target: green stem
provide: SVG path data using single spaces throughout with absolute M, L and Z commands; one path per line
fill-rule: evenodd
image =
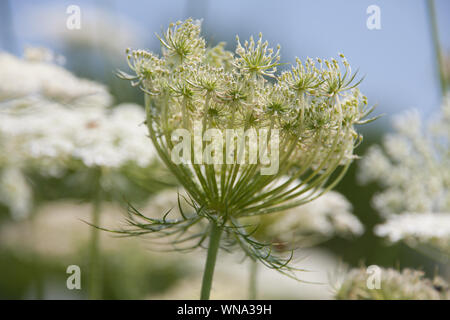
M 257 284 L 258 262 L 254 260 L 250 260 L 250 268 L 249 287 L 249 300 L 256 300 L 257 298 Z
M 42 261 L 38 253 L 37 248 L 33 247 L 31 255 L 31 262 L 34 269 L 35 283 L 36 287 L 35 296 L 36 300 L 45 300 L 45 290 L 43 270 L 42 265 L 41 266 Z M 31 211 L 29 219 L 29 232 L 32 244 L 36 243 L 36 227 L 37 229 L 36 223 L 37 215 L 36 211 Z
M 210 226 L 211 226 L 209 246 L 207 256 L 203 277 L 201 291 L 200 300 L 209 300 L 212 283 L 213 276 L 217 255 L 218 249 L 219 249 L 222 230 L 215 222 L 211 221 Z
M 95 227 L 91 228 L 90 251 L 89 290 L 89 298 L 92 300 L 96 300 L 101 298 L 101 281 L 100 268 L 99 245 L 99 234 L 100 230 L 97 228 L 100 224 L 101 204 L 101 196 L 100 177 L 100 173 L 97 178 L 98 182 L 95 190 L 96 194 L 94 197 L 92 204 L 92 223 Z
M 428 12 L 431 26 L 431 30 L 434 49 L 436 56 L 440 82 L 442 95 L 445 95 L 447 87 L 446 78 L 444 72 L 444 65 L 439 37 L 437 22 L 436 12 L 434 0 L 427 0 L 428 8 Z

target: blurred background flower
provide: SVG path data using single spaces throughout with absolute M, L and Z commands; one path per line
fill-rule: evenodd
M 450 292 L 449 287 L 445 280 L 439 277 L 435 277 L 431 280 L 424 277 L 424 272 L 410 269 L 405 269 L 401 271 L 389 268 L 384 268 L 379 270 L 380 278 L 379 283 L 376 288 L 369 288 L 367 284 L 368 282 L 368 276 L 371 272 L 369 268 L 351 269 L 336 292 L 336 299 L 351 300 L 448 300 L 450 297 Z

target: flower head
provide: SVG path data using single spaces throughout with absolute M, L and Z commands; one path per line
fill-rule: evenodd
M 69 171 L 75 170 L 80 178 L 85 173 L 100 168 L 105 172 L 111 173 L 108 178 L 104 175 L 103 183 L 114 175 L 124 181 L 124 170 L 147 168 L 153 162 L 155 154 L 146 134 L 147 130 L 144 124 L 145 112 L 142 107 L 132 104 L 124 104 L 112 107 L 110 95 L 103 85 L 87 80 L 78 78 L 51 60 L 54 55 L 47 49 L 29 49 L 26 53 L 27 59 L 20 59 L 5 53 L 0 53 L 0 63 L 3 71 L 0 77 L 4 77 L 0 85 L 0 202 L 7 205 L 15 217 L 26 217 L 31 211 L 32 188 L 29 184 L 30 176 L 59 178 Z M 112 189 L 117 190 L 119 182 Z
M 278 44 L 276 53 L 272 48 L 268 48 L 268 41 L 263 42 L 261 32 L 255 44 L 254 38 L 251 36 L 249 41 L 245 41 L 244 46 L 242 46 L 238 36 L 236 38 L 237 43 L 236 52 L 238 56 L 235 62 L 238 68 L 250 76 L 265 76 L 274 77 L 274 74 L 277 70 L 277 68 L 280 64 L 280 47 Z
M 431 248 L 437 249 L 436 257 L 440 257 L 442 252 L 448 255 L 450 236 L 450 170 L 450 155 L 449 151 L 450 135 L 450 99 L 447 95 L 439 114 L 425 126 L 422 122 L 417 112 L 410 112 L 396 118 L 394 122 L 394 127 L 396 132 L 385 137 L 383 147 L 373 145 L 361 164 L 359 179 L 363 182 L 376 181 L 383 187 L 383 191 L 374 196 L 373 203 L 386 220 L 383 224 L 377 226 L 375 232 L 378 236 L 387 237 L 389 241 L 394 242 L 402 241 L 418 249 L 428 246 L 424 252 L 431 253 Z
M 355 77 L 344 57 L 341 64 L 334 60 L 318 60 L 318 65 L 309 59 L 304 67 L 298 59 L 297 66 L 280 74 L 276 73 L 280 60 L 280 47 L 274 52 L 260 34 L 257 41 L 251 38 L 242 45 L 238 37 L 236 54 L 226 51 L 221 44 L 210 49 L 200 35 L 200 25 L 189 19 L 170 26 L 160 39 L 163 53 L 161 58 L 143 50 L 129 51 L 130 65 L 135 74 L 131 75 L 120 72 L 119 76 L 140 84 L 145 94 L 148 131 L 158 154 L 186 191 L 196 213 L 186 220 L 209 219 L 226 230 L 231 242 L 239 244 L 247 252 L 255 252 L 253 244 L 239 220 L 240 218 L 285 210 L 308 202 L 322 195 L 336 184 L 354 158 L 353 150 L 360 139 L 354 126 L 363 122 L 368 112 L 366 99 L 356 88 Z M 255 160 L 247 150 L 259 150 L 260 158 Z M 204 159 L 210 155 L 218 161 L 205 164 Z M 219 141 L 211 141 L 216 135 L 224 139 Z M 183 154 L 174 159 L 174 150 Z M 177 225 L 166 223 L 167 228 L 173 228 Z M 234 136 L 227 136 L 227 130 L 231 130 Z M 207 237 L 199 233 L 199 240 Z M 200 134 L 200 140 L 194 140 Z

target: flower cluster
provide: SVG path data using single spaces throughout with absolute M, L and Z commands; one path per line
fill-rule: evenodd
M 106 168 L 117 169 L 129 164 L 145 167 L 149 165 L 154 158 L 155 153 L 146 134 L 147 129 L 143 123 L 145 113 L 141 106 L 127 103 L 110 108 L 111 97 L 104 86 L 91 81 L 78 78 L 66 70 L 50 61 L 52 54 L 48 51 L 41 49 L 30 49 L 25 53 L 29 60 L 17 58 L 8 54 L 0 53 L 0 63 L 3 71 L 0 77 L 4 77 L 0 84 L 0 169 L 1 173 L 0 186 L 2 203 L 6 203 L 16 217 L 23 216 L 29 213 L 31 196 L 23 171 L 31 169 L 45 175 L 58 176 L 66 169 L 93 168 Z M 17 199 L 21 199 L 16 205 Z
M 424 272 L 410 269 L 406 269 L 401 272 L 391 269 L 379 268 L 381 280 L 378 287 L 368 288 L 368 279 L 371 275 L 368 269 L 364 268 L 351 270 L 336 293 L 336 299 L 353 300 L 446 300 L 450 298 L 450 290 L 448 285 L 441 277 L 435 277 L 432 281 L 424 277 Z
M 405 212 L 450 212 L 450 173 L 448 169 L 450 165 L 449 143 L 450 139 L 450 100 L 448 97 L 444 102 L 441 114 L 430 123 L 428 128 L 424 129 L 417 112 L 410 112 L 395 119 L 394 123 L 395 133 L 387 135 L 384 141 L 384 148 L 377 146 L 371 147 L 361 163 L 360 180 L 364 182 L 376 181 L 384 187 L 384 191 L 374 197 L 373 202 L 375 207 L 384 215 L 395 214 Z
M 387 136 L 384 141 L 384 148 L 377 146 L 371 148 L 361 164 L 360 177 L 363 182 L 376 181 L 380 183 L 384 189 L 381 193 L 374 195 L 373 204 L 387 220 L 384 224 L 378 226 L 374 231 L 380 236 L 386 237 L 393 242 L 401 240 L 417 248 L 422 244 L 430 245 L 444 252 L 449 252 L 450 224 L 450 164 L 449 144 L 450 140 L 450 98 L 446 96 L 440 114 L 433 118 L 425 129 L 421 123 L 418 113 L 411 112 L 396 119 L 394 123 L 396 132 Z
M 112 98 L 105 87 L 98 83 L 88 80 L 79 78 L 57 64 L 53 63 L 54 56 L 49 50 L 41 48 L 28 48 L 25 52 L 26 59 L 21 59 L 7 53 L 0 52 L 0 67 L 2 71 L 0 75 L 0 108 L 13 107 L 22 107 L 31 103 L 40 105 L 50 102 L 55 102 L 72 106 L 108 106 L 112 102 Z
M 391 217 L 383 224 L 376 226 L 375 231 L 376 234 L 381 237 L 385 237 L 391 242 L 404 241 L 414 247 L 421 244 L 426 244 L 436 248 L 444 252 L 450 253 L 450 213 L 404 213 L 400 215 L 394 215 Z
M 162 56 L 143 50 L 128 50 L 128 63 L 134 74 L 119 72 L 119 76 L 140 87 L 145 93 L 147 124 L 152 141 L 160 157 L 185 189 L 196 211 L 196 218 L 205 218 L 226 231 L 248 252 L 256 252 L 246 246 L 253 244 L 238 218 L 285 210 L 309 202 L 331 189 L 340 179 L 355 156 L 353 151 L 360 137 L 353 126 L 367 122 L 364 118 L 370 111 L 366 99 L 356 88 L 359 83 L 344 56 L 340 54 L 340 63 L 336 60 L 308 59 L 304 62 L 298 60 L 290 69 L 277 74 L 277 69 L 280 65 L 280 49 L 274 50 L 260 37 L 242 43 L 238 38 L 235 54 L 224 49 L 224 43 L 209 48 L 200 34 L 200 22 L 189 20 L 172 24 L 160 37 Z M 255 129 L 266 129 L 267 135 L 259 138 L 265 142 L 270 141 L 279 133 L 279 144 L 266 146 L 265 152 L 278 152 L 279 169 L 275 174 L 265 175 L 260 173 L 260 168 L 264 167 L 263 160 L 256 163 L 199 164 L 195 160 L 196 148 L 186 163 L 174 163 L 171 156 L 174 148 L 173 133 L 180 128 L 193 132 L 199 127 L 201 133 L 209 129 L 216 129 L 221 132 L 230 129 L 245 131 Z M 237 159 L 236 153 L 228 153 L 224 146 L 219 146 L 214 152 L 222 152 L 233 159 Z M 151 232 L 155 230 L 152 225 L 139 224 Z M 206 236 L 199 233 L 198 238 L 203 241 Z M 167 223 L 167 228 L 173 228 L 175 224 Z M 235 139 L 246 145 L 245 140 Z M 286 175 L 286 180 L 280 183 Z
M 130 162 L 134 162 L 142 167 L 149 165 L 154 155 L 153 149 L 148 143 L 145 127 L 140 125 L 144 116 L 144 111 L 139 105 L 125 104 L 110 110 L 94 108 L 92 109 L 68 108 L 58 105 L 49 105 L 39 108 L 39 115 L 35 112 L 19 113 L 5 113 L 0 121 L 0 135 L 5 138 L 2 145 L 3 150 L 9 150 L 14 153 L 5 153 L 3 162 L 7 162 L 14 154 L 31 162 L 35 161 L 67 165 L 67 161 L 80 160 L 85 167 L 94 167 L 117 168 Z
M 38 60 L 48 56 L 49 52 L 30 48 L 26 53 L 26 57 L 35 57 L 31 61 L 19 59 L 7 54 L 0 54 L 0 65 L 4 66 L 2 74 L 6 78 L 0 84 L 0 96 L 4 105 L 0 122 L 0 145 L 3 151 L 0 157 L 0 164 L 21 162 L 60 163 L 67 165 L 67 161 L 78 160 L 88 167 L 96 166 L 117 168 L 129 162 L 133 162 L 143 167 L 148 165 L 155 155 L 146 135 L 146 128 L 142 125 L 145 114 L 143 108 L 133 104 L 125 104 L 110 108 L 111 97 L 103 86 L 91 81 L 77 78 L 66 70 L 52 63 Z M 13 80 L 20 79 L 20 84 L 13 81 L 7 81 L 6 76 Z
M 0 202 L 8 207 L 12 216 L 17 219 L 25 218 L 31 211 L 33 200 L 33 193 L 31 187 L 22 171 L 18 168 L 13 166 L 3 167 L 0 173 Z
M 364 228 L 360 221 L 352 213 L 352 205 L 343 195 L 335 191 L 330 191 L 322 196 L 304 205 L 284 211 L 265 216 L 261 216 L 258 229 L 255 233 L 256 237 L 262 237 L 280 245 L 286 244 L 293 247 L 297 244 L 306 245 L 313 245 L 336 236 L 346 237 L 351 236 L 359 236 L 364 232 Z

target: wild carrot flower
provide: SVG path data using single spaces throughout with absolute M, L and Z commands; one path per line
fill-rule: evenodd
M 403 213 L 398 215 L 394 215 L 387 219 L 385 223 L 376 226 L 375 231 L 376 234 L 381 237 L 386 237 L 389 241 L 394 243 L 399 241 L 403 241 L 413 247 L 419 247 L 426 245 L 433 247 L 450 256 L 450 213 L 435 213 Z
M 403 240 L 408 244 L 418 248 L 422 245 L 430 245 L 447 253 L 450 252 L 449 244 L 450 234 L 449 224 L 450 214 L 450 156 L 449 152 L 450 132 L 450 99 L 446 96 L 441 110 L 427 125 L 423 124 L 417 112 L 410 112 L 395 119 L 394 126 L 396 132 L 387 136 L 384 141 L 383 148 L 379 146 L 372 147 L 361 163 L 360 178 L 362 182 L 376 181 L 383 187 L 383 191 L 375 195 L 373 199 L 374 206 L 386 219 L 386 223 L 376 227 L 375 232 L 380 236 L 386 237 L 393 242 Z
M 405 269 L 401 272 L 393 269 L 380 268 L 378 288 L 375 283 L 370 283 L 375 287 L 371 288 L 367 285 L 371 280 L 371 272 L 364 268 L 350 270 L 343 282 L 337 290 L 335 299 L 352 300 L 446 300 L 450 298 L 450 290 L 448 285 L 441 277 L 436 277 L 432 280 L 425 278 L 423 272 L 410 269 Z
M 140 126 L 144 112 L 139 106 L 130 104 L 119 105 L 111 110 L 97 108 L 91 109 L 87 108 L 69 108 L 54 104 L 39 107 L 39 110 L 19 113 L 5 112 L 0 122 L 2 126 L 0 132 L 5 139 L 5 144 L 15 143 L 12 147 L 19 156 L 30 165 L 50 164 L 58 165 L 64 168 L 80 165 L 87 167 L 119 168 L 132 161 L 142 167 L 148 166 L 153 159 L 154 153 L 152 148 L 148 146 L 145 134 L 145 127 Z
M 25 53 L 25 59 L 21 59 L 7 53 L 0 52 L 0 64 L 2 71 L 0 75 L 0 110 L 4 110 L 9 107 L 21 107 L 32 104 L 39 105 L 56 102 L 72 106 L 100 106 L 105 107 L 111 104 L 112 98 L 105 86 L 93 81 L 78 78 L 67 70 L 53 62 L 54 55 L 51 51 L 41 48 L 28 48 Z
M 356 88 L 358 84 L 346 59 L 341 55 L 340 59 L 297 61 L 289 70 L 277 73 L 280 62 L 280 49 L 272 50 L 262 36 L 243 42 L 238 38 L 235 54 L 225 50 L 223 43 L 209 48 L 200 34 L 200 23 L 192 20 L 174 23 L 159 37 L 162 51 L 161 57 L 144 50 L 128 50 L 128 59 L 133 75 L 119 71 L 119 76 L 130 81 L 145 93 L 146 121 L 150 137 L 160 157 L 184 188 L 196 213 L 176 219 L 148 219 L 146 223 L 132 220 L 133 227 L 121 232 L 141 234 L 163 231 L 182 235 L 191 226 L 202 220 L 210 221 L 203 232 L 188 236 L 190 240 L 196 238 L 200 247 L 210 233 L 210 241 L 202 297 L 208 298 L 215 258 L 223 233 L 227 241 L 222 244 L 237 244 L 253 259 L 262 261 L 268 266 L 286 272 L 289 268 L 286 262 L 270 254 L 270 248 L 254 240 L 241 222 L 241 218 L 286 210 L 306 203 L 320 196 L 336 185 L 354 158 L 353 150 L 360 137 L 353 126 L 364 123 L 368 112 L 366 99 Z M 147 219 L 135 211 L 139 219 Z M 283 176 L 289 177 L 281 182 Z
M 146 128 L 142 123 L 146 113 L 139 105 L 124 104 L 111 108 L 109 104 L 111 100 L 111 96 L 103 85 L 76 77 L 65 69 L 47 60 L 54 56 L 49 50 L 29 48 L 26 54 L 27 59 L 20 59 L 5 53 L 0 53 L 0 63 L 3 71 L 0 77 L 5 77 L 0 86 L 0 168 L 15 168 L 19 170 L 32 168 L 46 175 L 56 176 L 66 169 L 72 169 L 101 167 L 108 170 L 118 170 L 126 165 L 133 164 L 139 167 L 147 167 L 153 161 L 155 153 L 153 148 L 147 143 Z M 26 179 L 15 179 L 16 181 L 25 183 Z M 18 185 L 15 189 L 25 190 Z
M 373 198 L 373 204 L 383 215 L 396 214 L 404 212 L 450 212 L 450 182 L 448 144 L 450 140 L 450 134 L 448 129 L 450 125 L 450 101 L 447 97 L 439 114 L 426 126 L 421 121 L 417 112 L 409 112 L 396 118 L 394 122 L 395 133 L 387 135 L 384 140 L 383 147 L 375 146 L 371 147 L 361 163 L 359 178 L 363 183 L 373 181 L 380 183 L 384 190 Z
M 5 53 L 0 53 L 0 114 L 0 201 L 8 206 L 15 217 L 25 218 L 31 214 L 33 197 L 24 172 L 31 172 L 41 176 L 64 177 L 65 172 L 75 171 L 76 178 L 84 175 L 89 177 L 83 185 L 77 187 L 87 193 L 93 204 L 92 223 L 99 224 L 100 210 L 105 191 L 116 191 L 129 182 L 124 170 L 148 168 L 153 161 L 155 153 L 146 136 L 146 127 L 142 124 L 146 114 L 140 106 L 131 104 L 120 105 L 112 108 L 110 95 L 104 86 L 95 82 L 78 78 L 63 68 L 50 61 L 52 54 L 45 50 L 33 50 L 26 53 L 28 59 L 20 59 Z M 91 297 L 98 297 L 97 285 L 98 229 L 93 229 L 91 244 Z M 111 185 L 106 184 L 112 177 L 121 182 Z

